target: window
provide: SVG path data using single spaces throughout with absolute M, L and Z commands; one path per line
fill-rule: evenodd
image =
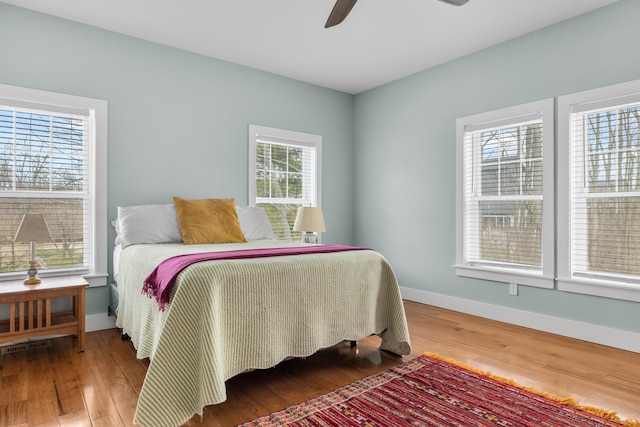
M 9 86 L 0 84 L 0 279 L 24 278 L 30 255 L 30 244 L 13 242 L 24 213 L 43 213 L 53 241 L 37 243 L 36 259 L 40 277 L 69 274 L 83 274 L 92 285 L 106 285 L 106 232 L 107 228 L 106 207 L 106 101 L 78 97 Z
M 558 288 L 562 290 L 640 301 L 640 81 L 627 83 L 564 96 L 558 98 L 559 121 L 558 136 L 563 143 L 558 153 L 558 163 L 569 167 L 559 169 L 558 232 Z
M 300 240 L 300 233 L 292 230 L 298 208 L 302 206 L 321 207 L 320 199 L 321 167 L 321 136 L 258 126 L 249 125 L 249 203 L 264 208 L 278 240 Z
M 553 171 L 554 165 L 553 100 L 545 100 L 458 119 L 457 124 L 457 218 L 456 271 L 457 275 L 550 288 L 554 287 L 554 241 L 553 214 L 554 190 Z

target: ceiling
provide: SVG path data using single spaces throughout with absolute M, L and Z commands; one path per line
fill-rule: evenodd
M 355 94 L 432 67 L 493 45 L 610 4 L 618 0 L 471 0 L 464 6 L 458 7 L 436 0 L 360 0 L 342 24 L 325 30 L 324 26 L 335 0 L 40 0 L 1 0 L 7 3 L 166 45 L 258 69 L 351 94 Z

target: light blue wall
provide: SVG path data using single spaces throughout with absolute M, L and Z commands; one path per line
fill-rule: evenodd
M 115 217 L 117 206 L 144 203 L 170 203 L 173 195 L 189 198 L 234 197 L 239 204 L 246 204 L 248 191 L 248 124 L 254 124 L 323 135 L 323 208 L 328 229 L 324 236 L 325 242 L 353 244 L 353 96 L 179 50 L 155 44 L 0 3 L 0 83 L 107 100 L 109 111 L 108 142 L 108 199 L 109 219 Z M 105 313 L 108 305 L 108 288 L 91 288 L 87 296 L 87 314 Z M 113 230 L 109 225 L 109 255 L 112 249 Z
M 521 287 L 520 297 L 508 296 L 507 285 L 455 277 L 453 266 L 455 258 L 455 121 L 457 117 L 640 78 L 637 23 L 640 7 L 638 0 L 625 0 L 608 7 L 355 96 L 345 94 L 29 11 L 0 3 L 0 83 L 103 99 L 109 101 L 108 194 L 109 217 L 114 218 L 117 205 L 169 202 L 174 194 L 186 197 L 235 197 L 239 203 L 247 203 L 247 127 L 249 123 L 323 135 L 323 208 L 328 225 L 325 241 L 374 247 L 382 252 L 393 264 L 401 286 L 627 330 L 640 331 L 637 315 L 639 304 L 539 289 Z M 105 313 L 108 302 L 107 288 L 89 289 L 87 314 Z
M 608 7 L 544 29 L 358 95 L 355 104 L 355 179 L 356 243 L 379 250 L 390 260 L 402 286 L 414 289 L 549 315 L 629 331 L 640 332 L 640 304 L 636 303 L 520 286 L 519 297 L 509 296 L 506 284 L 457 277 L 454 270 L 455 252 L 455 120 L 459 117 L 640 78 L 640 59 L 638 43 L 638 19 L 640 15 L 640 0 L 623 0 Z

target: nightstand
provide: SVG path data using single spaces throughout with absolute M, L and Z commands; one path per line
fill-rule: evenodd
M 9 319 L 0 321 L 0 344 L 32 337 L 50 335 L 71 334 L 77 336 L 78 351 L 84 351 L 85 337 L 85 289 L 88 285 L 87 281 L 81 276 L 42 277 L 42 283 L 35 285 L 24 285 L 23 280 L 5 281 L 0 281 L 0 305 L 9 305 Z M 73 297 L 72 310 L 52 313 L 51 300 L 64 297 Z

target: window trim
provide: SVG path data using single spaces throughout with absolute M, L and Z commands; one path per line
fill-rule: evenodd
M 624 300 L 640 302 L 640 286 L 623 281 L 609 280 L 605 278 L 579 276 L 572 273 L 571 268 L 571 185 L 571 167 L 559 167 L 557 177 L 558 181 L 557 192 L 558 201 L 557 236 L 558 257 L 557 262 L 557 290 Z M 564 142 L 558 148 L 558 165 L 571 165 L 571 118 L 573 106 L 584 111 L 588 109 L 627 104 L 630 99 L 636 99 L 640 94 L 640 80 L 631 81 L 570 94 L 558 97 L 557 108 L 558 119 L 557 124 L 558 140 Z
M 83 275 L 91 287 L 107 286 L 107 232 L 108 228 L 107 207 L 107 142 L 108 104 L 106 100 L 83 97 L 8 85 L 0 84 L 0 97 L 22 105 L 28 105 L 43 104 L 37 108 L 51 110 L 53 106 L 60 106 L 62 111 L 72 111 L 82 110 L 94 116 L 94 125 L 92 130 L 94 134 L 93 143 L 89 148 L 89 158 L 94 175 L 92 182 L 91 195 L 91 202 L 93 213 L 90 226 L 91 246 L 91 259 L 88 272 Z M 47 277 L 46 272 L 42 271 L 40 277 Z M 69 274 L 62 271 L 57 275 Z
M 316 152 L 316 207 L 322 208 L 322 136 L 313 134 L 249 124 L 248 134 L 249 132 L 248 179 L 248 202 L 249 206 L 256 206 L 256 165 L 257 143 L 260 135 L 264 135 L 273 140 L 282 140 L 283 143 L 294 143 L 315 148 Z M 317 242 L 322 243 L 322 233 L 319 233 Z
M 555 145 L 554 130 L 554 100 L 550 98 L 464 117 L 456 119 L 456 262 L 454 266 L 458 276 L 502 282 L 519 284 L 550 289 L 555 288 L 554 196 L 555 185 L 554 174 L 555 163 L 554 158 Z M 540 270 L 518 269 L 487 265 L 474 265 L 466 262 L 466 253 L 464 227 L 465 222 L 464 215 L 465 198 L 464 187 L 464 139 L 466 130 L 475 130 L 525 121 L 540 113 L 543 118 L 543 174 L 542 235 L 542 266 Z

